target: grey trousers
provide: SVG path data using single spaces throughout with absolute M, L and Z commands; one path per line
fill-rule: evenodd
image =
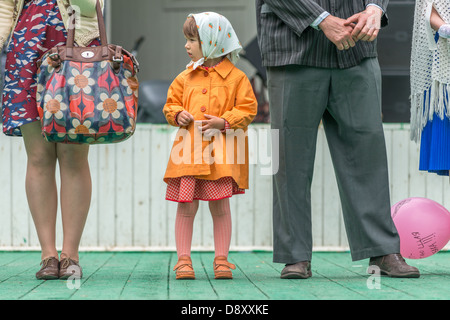
M 400 252 L 399 236 L 390 215 L 390 199 L 385 141 L 381 117 L 381 74 L 377 58 L 364 59 L 358 66 L 346 69 L 327 69 L 292 65 L 268 68 L 268 85 L 271 120 L 271 128 L 279 130 L 279 169 L 273 177 L 273 220 L 274 244 L 273 261 L 281 263 L 293 263 L 312 259 L 311 192 L 318 128 L 322 119 L 337 180 L 345 225 L 352 258 L 354 261 L 376 256 Z

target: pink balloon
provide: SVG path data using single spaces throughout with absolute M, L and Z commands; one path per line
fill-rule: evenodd
M 400 252 L 404 258 L 415 259 L 420 259 L 428 257 L 440 251 L 450 240 L 450 212 L 444 207 L 438 203 L 429 199 L 417 197 L 413 197 L 400 201 L 391 207 L 391 213 L 394 223 L 398 231 L 400 239 Z

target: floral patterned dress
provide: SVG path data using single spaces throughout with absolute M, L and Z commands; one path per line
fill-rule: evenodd
M 12 35 L 10 43 L 7 49 L 3 94 L 2 118 L 4 135 L 13 136 L 21 136 L 20 126 L 29 123 L 40 120 L 36 104 L 36 85 L 37 61 L 47 50 L 59 45 L 65 45 L 67 37 L 67 32 L 64 25 L 56 0 L 25 0 L 24 6 Z M 94 40 L 91 45 L 98 44 L 98 40 Z

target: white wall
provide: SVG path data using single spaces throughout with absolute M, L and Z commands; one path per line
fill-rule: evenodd
M 151 125 L 139 124 L 135 135 L 128 141 L 114 145 L 91 146 L 90 159 L 93 187 L 92 203 L 81 245 L 83 249 L 96 250 L 175 250 L 175 243 L 173 235 L 176 204 L 165 200 L 165 184 L 162 180 L 170 151 L 173 128 L 166 125 Z M 233 250 L 272 249 L 272 194 L 271 175 L 260 174 L 268 167 L 263 155 L 266 150 L 264 135 L 270 128 L 266 125 L 252 125 L 251 129 L 258 134 L 250 137 L 250 188 L 245 194 L 232 197 L 233 236 L 231 246 Z M 26 156 L 21 138 L 10 138 L 0 134 L 0 184 L 2 188 L 0 195 L 0 249 L 38 249 L 39 245 L 24 191 Z M 385 125 L 390 170 L 391 194 L 392 203 L 414 196 L 431 198 L 450 209 L 450 185 L 448 179 L 417 171 L 418 146 L 409 140 L 409 127 L 402 125 Z M 312 194 L 314 245 L 316 249 L 326 250 L 348 248 L 334 173 L 323 129 L 319 128 L 318 144 Z M 195 221 L 193 249 L 213 249 L 213 239 L 211 218 L 206 203 L 202 203 L 200 211 Z M 62 242 L 60 212 L 58 212 L 57 241 L 59 247 Z

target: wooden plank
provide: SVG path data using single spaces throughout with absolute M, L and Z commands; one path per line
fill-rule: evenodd
M 257 249 L 259 248 L 270 247 L 272 243 L 272 235 L 273 231 L 272 220 L 272 176 L 268 175 L 262 175 L 258 167 L 254 172 L 255 184 L 254 207 L 255 205 L 253 227 L 254 231 L 254 238 L 253 247 Z
M 391 185 L 393 186 L 391 189 L 391 199 L 395 202 L 408 198 L 409 194 L 409 160 L 409 132 L 405 130 L 403 131 L 393 131 L 392 133 L 391 164 L 391 168 L 396 168 L 391 170 Z
M 12 237 L 12 229 L 11 227 L 13 210 L 12 209 L 12 195 L 10 189 L 11 189 L 13 176 L 12 175 L 12 159 L 13 159 L 11 147 L 11 139 L 0 133 L 0 184 L 2 187 L 2 192 L 0 192 L 0 204 L 2 205 L 2 209 L 0 212 L 1 223 L 0 224 L 0 246 L 10 246 Z
M 11 138 L 11 154 L 14 155 L 11 168 L 11 174 L 13 178 L 10 186 L 12 201 L 11 216 L 11 245 L 17 247 L 25 247 L 29 246 L 30 238 L 30 232 L 35 232 L 25 192 L 25 176 L 27 164 L 27 158 L 25 149 L 22 138 Z
M 325 178 L 324 174 L 325 158 L 325 154 L 327 146 L 323 125 L 320 125 L 318 132 L 314 169 L 314 173 L 311 188 L 311 200 L 312 220 L 313 246 L 320 246 L 324 245 L 324 226 L 325 222 L 324 213 L 324 191 L 323 187 Z
M 253 223 L 254 237 L 253 247 L 267 247 L 272 245 L 272 207 L 273 203 L 272 196 L 272 183 L 273 171 L 278 169 L 278 152 L 272 150 L 272 133 L 275 140 L 278 135 L 277 132 L 271 132 L 270 128 L 264 125 L 259 125 L 254 127 L 257 132 L 257 156 L 255 160 L 255 169 L 253 173 L 254 185 L 253 203 L 254 205 L 254 219 Z
M 116 182 L 115 186 L 116 210 L 115 218 L 116 224 L 115 232 L 116 234 L 115 246 L 119 246 L 126 247 L 133 243 L 133 228 L 135 223 L 133 213 L 134 208 L 133 185 L 135 184 L 135 180 L 133 162 L 133 154 L 134 142 L 133 137 L 128 140 L 117 145 L 115 150 L 116 166 L 115 170 Z
M 101 148 L 98 146 L 90 146 L 88 158 L 90 169 L 92 185 L 92 190 L 90 207 L 85 226 L 80 243 L 80 247 L 96 247 L 100 245 L 98 236 L 99 232 L 99 229 L 102 225 L 99 219 L 99 212 L 100 208 L 99 199 L 99 194 L 101 191 L 99 177 L 99 172 L 100 154 Z
M 129 245 L 144 247 L 150 245 L 150 228 L 151 212 L 150 210 L 152 201 L 157 201 L 152 196 L 151 192 L 153 184 L 153 178 L 151 175 L 151 165 L 156 162 L 156 158 L 152 157 L 151 143 L 152 139 L 152 132 L 149 127 L 143 127 L 139 130 L 137 130 L 132 138 L 134 147 L 132 156 L 133 176 L 132 196 L 133 200 L 133 237 L 132 241 Z
M 164 252 L 157 253 L 131 253 L 139 256 L 139 259 L 131 271 L 130 275 L 123 288 L 119 298 L 124 300 L 128 299 L 133 300 L 151 299 L 152 300 L 164 300 L 168 299 L 168 278 L 171 274 L 172 270 L 171 269 L 174 255 L 172 253 Z
M 392 137 L 393 135 L 392 130 L 388 129 L 384 131 L 386 147 L 386 152 L 388 164 L 388 177 L 390 184 L 390 189 L 391 191 L 394 187 L 392 183 L 393 179 L 392 178 L 393 174 L 393 170 L 394 170 L 392 166 L 393 160 L 392 161 L 393 154 L 392 150 L 393 146 L 392 145 Z M 392 191 L 391 193 L 391 199 L 392 197 Z
M 115 174 L 116 170 L 116 145 L 112 144 L 108 144 L 106 145 L 99 145 L 98 182 L 98 194 L 97 192 L 99 210 L 98 215 L 99 226 L 98 233 L 98 240 L 101 245 L 106 248 L 114 247 L 116 242 L 116 217 L 117 213 L 116 208 L 117 203 L 115 185 L 116 185 L 117 177 Z
M 163 179 L 167 163 L 170 156 L 170 151 L 172 146 L 171 137 L 172 134 L 176 128 L 165 126 L 155 126 L 152 131 L 151 148 L 150 146 L 152 162 L 150 175 L 152 183 L 151 195 L 150 212 L 151 217 L 150 224 L 150 245 L 158 247 L 167 247 L 169 239 L 169 232 L 168 232 L 174 224 L 168 225 L 168 217 L 176 214 L 176 206 L 174 207 L 175 203 L 169 203 L 169 201 L 165 200 L 166 186 L 162 179 Z
M 236 234 L 236 246 L 243 247 L 254 247 L 255 221 L 256 217 L 255 208 L 256 205 L 255 200 L 256 196 L 255 189 L 255 165 L 249 165 L 249 189 L 245 190 L 245 194 L 232 196 L 236 201 L 237 205 L 235 217 L 234 231 Z
M 213 227 L 212 217 L 209 208 L 208 202 L 204 201 L 199 201 L 199 207 L 194 222 L 194 229 L 192 243 L 192 249 L 195 250 L 214 250 Z M 236 208 L 233 201 L 229 204 L 232 211 L 232 224 L 235 222 L 235 212 L 233 212 L 233 208 Z M 232 236 L 232 244 L 235 237 L 235 232 Z M 175 225 L 173 222 L 172 229 L 174 231 Z M 175 238 L 174 233 L 171 238 Z
M 340 242 L 340 230 L 342 211 L 335 173 L 330 152 L 327 145 L 324 150 L 323 175 L 323 224 L 323 246 L 337 246 Z
M 420 147 L 421 144 L 410 141 L 409 150 L 409 162 L 408 166 L 409 174 L 409 192 L 408 197 L 424 196 L 426 193 L 426 184 L 425 177 L 426 173 L 419 171 Z

